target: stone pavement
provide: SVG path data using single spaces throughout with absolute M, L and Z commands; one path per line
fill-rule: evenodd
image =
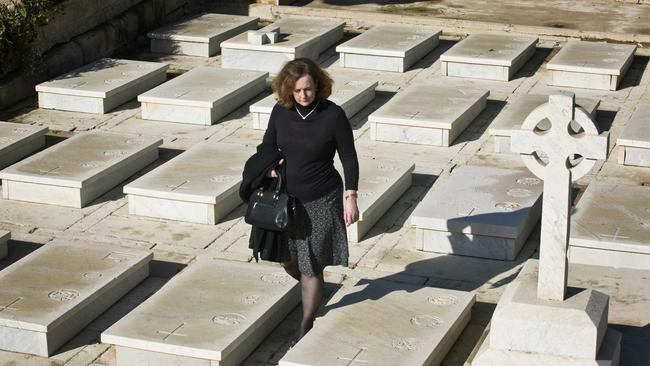
M 114 365 L 115 347 L 99 343 L 99 335 L 159 289 L 182 268 L 201 257 L 250 262 L 251 254 L 247 246 L 249 227 L 243 220 L 244 206 L 240 206 L 214 225 L 194 224 L 128 215 L 127 197 L 121 192 L 124 185 L 204 140 L 253 146 L 259 143 L 265 131 L 253 129 L 249 106 L 270 94 L 268 89 L 210 126 L 192 125 L 142 120 L 139 105 L 134 99 L 106 114 L 99 115 L 39 109 L 35 99 L 27 100 L 0 114 L 0 120 L 46 126 L 50 128 L 46 145 L 51 146 L 72 135 L 94 130 L 136 134 L 164 139 L 159 160 L 82 209 L 0 200 L 0 230 L 12 231 L 8 257 L 0 261 L 1 270 L 53 239 L 90 240 L 152 250 L 151 276 L 87 326 L 76 336 L 48 359 L 29 355 L 0 351 L 0 365 Z M 525 168 L 520 158 L 513 154 L 496 154 L 487 128 L 508 101 L 526 94 L 545 94 L 558 89 L 547 85 L 550 75 L 544 66 L 564 44 L 541 36 L 533 58 L 508 82 L 453 78 L 444 80 L 450 86 L 468 86 L 491 90 L 487 106 L 450 147 L 399 144 L 371 140 L 368 116 L 413 82 L 424 79 L 441 80 L 439 55 L 455 44 L 447 40 L 404 73 L 358 70 L 359 77 L 376 77 L 379 81 L 376 98 L 351 119 L 359 157 L 415 163 L 413 184 L 359 243 L 350 244 L 350 268 L 329 267 L 326 272 L 328 299 L 338 290 L 349 290 L 361 279 L 382 279 L 398 284 L 427 285 L 456 290 L 477 290 L 477 299 L 469 324 L 441 365 L 463 365 L 480 338 L 506 285 L 514 279 L 526 259 L 537 256 L 539 228 L 535 229 L 513 262 L 439 254 L 415 250 L 415 228 L 410 225 L 410 215 L 435 182 L 446 178 L 459 165 L 473 165 L 503 168 Z M 624 334 L 621 365 L 644 366 L 650 362 L 650 271 L 571 265 L 569 286 L 596 288 L 610 296 L 610 324 Z M 572 89 L 582 98 L 601 99 L 597 122 L 610 132 L 610 141 L 615 141 L 639 103 L 650 101 L 649 50 L 640 48 L 618 91 Z M 286 353 L 300 321 L 301 312 L 298 306 L 245 361 L 244 365 L 275 365 Z M 623 167 L 617 163 L 615 149 L 612 142 L 608 161 L 596 163 L 596 168 L 573 185 L 577 201 L 590 181 L 605 179 L 642 186 L 650 184 L 650 171 L 646 168 Z M 179 74 L 201 65 L 220 66 L 220 56 L 205 58 L 177 55 L 162 55 L 144 51 L 137 54 L 120 56 L 134 59 L 169 63 L 171 74 Z M 338 56 L 333 46 L 321 55 L 320 62 L 330 69 L 337 69 Z M 649 7 L 639 7 L 640 17 Z M 593 24 L 603 23 L 591 17 Z

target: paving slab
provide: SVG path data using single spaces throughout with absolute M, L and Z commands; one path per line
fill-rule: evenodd
M 152 256 L 151 252 L 126 248 L 118 248 L 96 243 L 75 244 L 61 240 L 54 240 L 21 259 L 0 273 L 0 301 L 2 305 L 0 313 L 0 348 L 16 352 L 34 354 L 47 357 L 131 289 L 148 276 L 148 264 Z
M 650 235 L 650 191 L 648 187 L 623 184 L 612 181 L 604 181 L 596 180 L 589 185 L 577 204 L 572 219 L 569 252 L 569 259 L 571 263 L 591 264 L 617 268 L 650 269 L 650 244 L 647 239 Z
M 616 142 L 618 149 L 618 164 L 627 165 L 643 167 L 650 167 L 650 113 L 650 103 L 640 103 L 621 132 Z
M 344 111 L 349 119 L 371 102 L 375 97 L 375 90 L 379 83 L 374 80 L 362 80 L 367 78 L 357 77 L 350 73 L 345 73 L 338 71 L 334 71 L 329 73 L 334 82 L 332 94 L 328 99 L 341 107 Z M 266 130 L 271 112 L 276 103 L 276 96 L 273 94 L 250 106 L 250 110 L 253 121 L 252 128 Z
M 328 365 L 351 365 L 358 364 L 381 365 L 438 365 L 456 340 L 469 320 L 472 306 L 475 300 L 474 293 L 418 286 L 379 280 L 362 280 L 355 286 L 338 291 L 325 307 L 327 313 L 317 321 L 313 329 L 294 346 L 279 362 L 279 366 Z
M 622 44 L 611 44 L 603 42 L 592 42 L 569 40 L 555 56 L 547 63 L 546 68 L 551 71 L 551 79 L 548 85 L 607 90 L 617 90 L 620 83 L 633 61 L 636 45 Z
M 248 41 L 248 34 L 241 34 L 221 43 L 221 65 L 225 68 L 239 68 L 269 72 L 276 75 L 286 62 L 297 58 L 306 57 L 316 60 L 322 52 L 344 37 L 343 30 L 344 22 L 336 19 L 296 17 L 291 18 L 281 19 L 266 27 L 258 30 L 262 32 L 266 30 L 272 31 L 279 28 L 279 37 L 275 43 L 256 44 Z
M 0 169 L 4 168 L 18 161 L 45 146 L 45 135 L 48 131 L 48 127 L 26 125 L 16 123 L 0 122 Z
M 54 79 L 37 85 L 37 89 L 40 108 L 103 114 L 134 98 L 139 94 L 165 81 L 168 64 L 160 63 L 105 58 L 81 67 Z
M 486 34 L 474 33 L 458 43 L 441 56 L 441 73 L 445 76 L 450 76 L 507 81 L 511 80 L 514 74 L 534 55 L 538 38 L 507 34 Z
M 390 25 L 377 25 L 348 41 L 336 47 L 336 51 L 339 52 L 339 66 L 346 68 L 353 68 L 399 72 L 403 72 L 438 46 L 441 30 Z
M 163 288 L 110 328 L 102 333 L 102 342 L 116 345 L 116 366 L 145 365 L 239 365 L 273 329 L 301 301 L 298 283 L 277 267 L 232 261 L 200 259 L 171 280 Z
M 67 206 L 79 208 L 83 207 L 127 178 L 158 158 L 158 147 L 163 141 L 153 138 L 144 138 L 98 131 L 79 134 L 7 168 L 0 172 L 3 189 L 3 198 L 8 199 Z
M 371 140 L 438 146 L 450 146 L 454 139 L 464 131 L 476 116 L 485 108 L 489 90 L 461 89 L 445 86 L 440 83 L 424 83 L 410 84 L 405 90 L 398 93 L 387 103 L 376 111 L 369 115 L 368 120 L 370 124 L 370 136 Z
M 506 105 L 506 106 L 492 122 L 487 132 L 494 137 L 494 152 L 499 153 L 511 153 L 510 147 L 511 137 L 514 130 L 519 130 L 523 122 L 530 113 L 537 107 L 548 102 L 548 96 L 537 94 L 526 94 L 515 98 Z M 592 119 L 596 120 L 597 109 L 600 104 L 600 100 L 587 98 L 576 98 L 576 104 L 585 109 Z M 545 123 L 549 124 L 547 118 Z
M 452 173 L 446 180 L 436 183 L 418 205 L 411 215 L 411 223 L 416 229 L 416 249 L 420 250 L 504 260 L 514 260 L 540 218 L 541 206 L 542 182 L 526 171 L 473 166 L 462 166 L 454 169 Z
M 201 66 L 193 69 L 137 97 L 142 106 L 142 118 L 146 119 L 194 124 L 210 125 L 237 108 L 241 105 L 266 89 L 266 79 L 268 73 L 256 71 Z
M 206 141 L 192 148 L 152 171 L 125 186 L 124 191 L 128 196 L 130 214 L 214 225 L 223 217 L 242 203 L 238 191 L 245 162 L 253 154 L 254 149 L 239 145 Z
M 8 242 L 11 237 L 11 232 L 0 230 L 0 259 L 1 259 L 7 256 L 8 252 L 7 246 Z
M 221 42 L 243 32 L 256 29 L 259 18 L 255 17 L 208 13 L 182 20 L 147 33 L 151 43 L 151 52 L 167 53 L 209 57 L 219 52 Z

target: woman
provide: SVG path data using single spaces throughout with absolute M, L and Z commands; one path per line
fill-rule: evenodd
M 296 198 L 296 214 L 291 227 L 288 231 L 282 264 L 288 274 L 301 282 L 303 313 L 298 339 L 302 338 L 312 327 L 315 315 L 323 295 L 323 268 L 328 265 L 348 265 L 347 235 L 345 227 L 358 221 L 357 193 L 358 175 L 358 163 L 351 126 L 342 108 L 327 99 L 331 93 L 333 80 L 318 64 L 308 58 L 300 58 L 287 63 L 272 83 L 278 102 L 273 108 L 263 142 L 278 148 L 284 156 L 277 165 L 285 164 L 287 192 Z M 343 199 L 343 181 L 332 164 L 336 151 L 342 163 L 345 177 L 345 196 Z M 266 174 L 270 177 L 277 177 L 273 167 Z

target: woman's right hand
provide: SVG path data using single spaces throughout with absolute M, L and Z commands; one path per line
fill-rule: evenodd
M 277 176 L 276 167 L 284 163 L 284 159 L 280 159 L 277 164 L 272 167 L 267 171 L 266 176 L 270 178 L 277 178 Z

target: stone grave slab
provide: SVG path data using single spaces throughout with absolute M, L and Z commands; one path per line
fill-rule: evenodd
M 371 140 L 439 146 L 450 146 L 454 139 L 459 136 L 480 113 L 486 107 L 487 97 L 490 91 L 473 89 L 462 89 L 446 86 L 440 83 L 419 83 L 411 85 L 397 94 L 380 108 L 369 116 Z
M 375 98 L 375 89 L 378 85 L 378 81 L 368 81 L 356 80 L 349 76 L 345 76 L 334 72 L 330 74 L 334 81 L 332 94 L 328 99 L 340 106 L 345 112 L 347 117 L 350 118 L 362 109 Z M 276 103 L 275 95 L 273 94 L 250 106 L 250 111 L 253 118 L 253 129 L 266 129 L 272 110 Z
M 322 52 L 344 37 L 343 28 L 345 23 L 339 20 L 320 18 L 291 17 L 281 19 L 269 26 L 258 30 L 263 33 L 268 27 L 271 32 L 279 27 L 279 37 L 276 43 L 255 44 L 248 41 L 248 34 L 241 34 L 221 43 L 221 65 L 225 68 L 238 68 L 270 72 L 277 75 L 286 62 L 297 58 L 306 57 L 316 60 Z
M 339 54 L 339 64 L 342 67 L 399 72 L 403 72 L 438 46 L 441 30 L 387 25 L 377 25 L 335 48 Z
M 314 324 L 314 328 L 293 347 L 279 362 L 280 366 L 354 365 L 358 364 L 377 365 L 439 365 L 470 319 L 471 308 L 475 300 L 474 293 L 428 287 L 423 287 L 380 280 L 363 280 L 354 286 L 337 292 L 327 306 L 328 312 Z
M 632 63 L 636 49 L 636 45 L 618 44 L 610 44 L 603 42 L 591 42 L 570 40 L 562 48 L 545 66 L 551 73 L 550 85 L 605 90 L 617 90 L 619 84 Z
M 411 224 L 416 228 L 416 249 L 420 250 L 504 260 L 514 260 L 541 216 L 541 207 L 542 181 L 526 171 L 474 166 L 462 166 L 455 169 L 447 179 L 434 185 L 418 205 L 411 216 Z
M 242 203 L 238 191 L 245 162 L 253 154 L 254 149 L 239 145 L 206 141 L 190 149 L 159 167 L 125 186 L 124 191 L 128 198 L 130 214 L 184 221 L 207 224 L 215 224 L 224 216 Z
M 256 29 L 259 18 L 255 17 L 241 16 L 211 13 L 203 14 L 168 25 L 148 33 L 151 43 L 151 52 L 167 53 L 209 57 L 220 51 L 221 42 L 243 32 Z
M 281 268 L 242 262 L 207 259 L 203 258 L 192 264 L 171 280 L 159 291 L 103 333 L 101 337 L 102 342 L 116 345 L 116 366 L 147 365 L 206 365 L 239 365 L 273 329 L 301 301 L 298 283 L 285 274 Z
M 650 244 L 647 240 L 650 236 L 650 188 L 642 186 L 636 186 L 596 180 L 590 184 L 577 204 L 572 219 L 569 247 L 569 261 L 573 263 L 589 264 L 619 268 L 650 269 Z
M 519 130 L 523 122 L 530 113 L 537 107 L 548 102 L 548 96 L 537 94 L 528 94 L 518 97 L 510 102 L 506 106 L 493 121 L 488 129 L 488 133 L 494 137 L 494 151 L 497 153 L 510 153 L 510 143 L 512 134 L 514 130 Z M 595 120 L 598 106 L 600 105 L 600 100 L 585 98 L 576 98 L 576 104 L 584 108 L 591 118 Z
M 41 148 L 45 145 L 45 136 L 48 130 L 47 127 L 27 125 L 23 124 L 4 122 L 0 122 L 0 169 L 4 168 L 18 161 Z
M 153 257 L 152 252 L 89 242 L 79 243 L 70 243 L 57 239 L 36 250 L 0 272 L 0 349 L 16 352 L 34 354 L 47 357 L 149 275 L 149 260 Z
M 0 171 L 3 189 L 3 197 L 7 199 L 67 206 L 81 208 L 146 166 L 158 158 L 158 146 L 163 143 L 161 139 L 141 137 L 104 132 L 88 132 L 76 135 L 54 146 L 40 152 L 20 162 Z
M 398 163 L 369 159 L 359 159 L 359 193 L 357 201 L 359 212 L 359 221 L 347 227 L 348 241 L 353 242 L 359 242 L 362 238 L 381 218 L 404 193 L 412 186 L 412 173 L 416 165 L 412 163 L 396 164 Z M 343 178 L 343 169 L 338 159 L 335 166 Z
M 137 97 L 142 106 L 142 119 L 205 125 L 210 125 L 266 89 L 266 79 L 268 73 L 247 70 L 233 69 L 224 69 L 215 67 L 204 66 L 195 68 Z
M 618 150 L 618 164 L 627 165 L 645 167 L 650 167 L 650 114 L 647 113 L 650 109 L 650 103 L 642 103 L 637 106 L 635 111 L 626 124 L 617 140 Z
M 11 237 L 11 233 L 6 231 L 0 230 L 0 259 L 4 258 L 8 253 L 7 245 L 9 240 Z
M 455 45 L 441 56 L 442 75 L 451 76 L 495 80 L 509 81 L 518 70 L 531 58 L 535 51 L 538 38 L 506 34 L 472 34 Z
M 105 58 L 81 67 L 54 79 L 37 85 L 38 99 L 40 108 L 101 114 L 109 112 L 118 106 L 134 98 L 139 94 L 165 82 L 168 64 L 149 62 Z

